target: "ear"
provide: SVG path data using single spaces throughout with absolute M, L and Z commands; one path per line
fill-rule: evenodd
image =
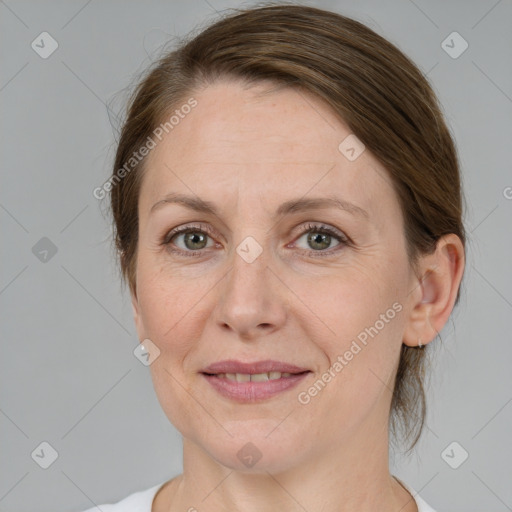
M 137 295 L 135 286 L 130 288 L 130 293 L 133 312 L 135 326 L 137 331 L 138 337 L 141 342 L 145 339 L 143 323 L 141 313 L 140 306 Z
M 420 257 L 418 265 L 420 277 L 416 277 L 412 284 L 410 295 L 413 299 L 403 337 L 403 344 L 411 346 L 425 345 L 434 339 L 442 329 L 452 312 L 464 271 L 465 261 L 464 247 L 459 237 L 454 234 L 448 234 L 440 238 L 437 243 L 436 249 L 432 254 Z

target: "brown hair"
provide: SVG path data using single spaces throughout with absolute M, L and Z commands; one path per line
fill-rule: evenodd
M 117 149 L 112 177 L 119 177 L 119 171 L 167 117 L 172 109 L 186 101 L 194 90 L 212 83 L 219 78 L 239 78 L 249 84 L 263 80 L 307 91 L 324 100 L 386 168 L 398 197 L 404 218 L 404 231 L 409 259 L 413 268 L 419 255 L 432 252 L 441 236 L 453 232 L 466 244 L 462 215 L 463 201 L 456 150 L 436 97 L 426 78 L 409 58 L 395 46 L 361 23 L 336 13 L 299 5 L 280 4 L 248 9 L 236 9 L 159 59 L 148 70 L 130 97 Z M 395 439 L 400 429 L 404 444 L 412 439 L 408 452 L 416 445 L 423 429 L 426 413 L 425 387 L 425 347 L 419 349 L 402 344 L 391 404 L 390 430 Z M 138 234 L 138 199 L 145 158 L 112 184 L 111 205 L 114 221 L 114 237 L 123 277 L 134 291 Z M 455 304 L 459 301 L 459 288 Z

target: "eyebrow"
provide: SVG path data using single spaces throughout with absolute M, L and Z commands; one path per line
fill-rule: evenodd
M 367 211 L 360 207 L 350 202 L 334 196 L 325 196 L 327 197 L 304 198 L 294 199 L 287 201 L 280 205 L 276 212 L 276 216 L 280 217 L 292 213 L 307 210 L 334 208 L 345 211 L 351 214 L 369 219 L 369 215 Z M 155 203 L 151 208 L 150 213 L 162 207 L 167 204 L 178 204 L 195 211 L 220 216 L 214 203 L 196 197 L 175 193 L 171 193 Z

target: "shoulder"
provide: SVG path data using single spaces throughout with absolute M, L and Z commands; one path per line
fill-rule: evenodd
M 120 501 L 115 503 L 110 503 L 97 505 L 82 512 L 151 512 L 153 500 L 158 491 L 167 481 L 158 484 L 150 488 L 132 493 Z
M 419 512 L 437 512 L 417 494 L 414 497 L 417 505 L 418 511 Z
M 411 494 L 414 499 L 417 506 L 418 512 L 436 512 L 413 488 L 405 482 L 394 475 L 394 478 L 398 480 L 407 491 Z

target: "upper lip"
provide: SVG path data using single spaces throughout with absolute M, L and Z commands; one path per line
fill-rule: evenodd
M 246 363 L 235 360 L 223 360 L 212 364 L 202 370 L 202 373 L 217 374 L 223 373 L 256 374 L 272 372 L 291 373 L 295 374 L 310 371 L 306 368 L 302 368 L 292 364 L 274 360 L 263 360 L 250 363 Z

